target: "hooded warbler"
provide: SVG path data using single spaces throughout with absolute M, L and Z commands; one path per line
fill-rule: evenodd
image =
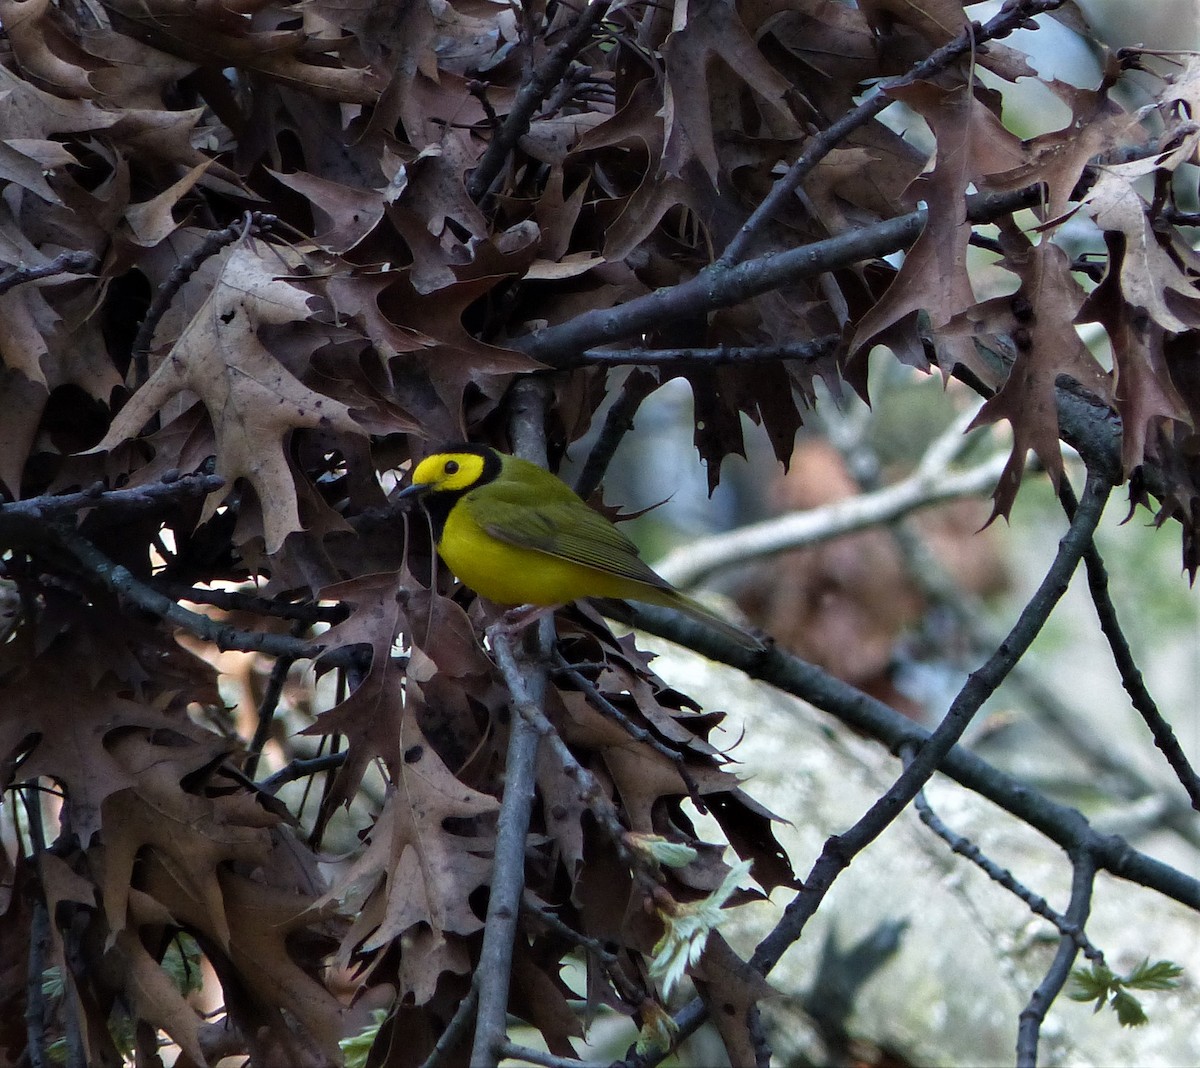
M 710 626 L 745 649 L 764 649 L 762 641 L 715 615 L 671 586 L 641 559 L 634 544 L 606 518 L 591 508 L 559 478 L 533 463 L 480 445 L 455 443 L 421 461 L 413 471 L 412 484 L 398 495 L 418 498 L 429 516 L 439 555 L 454 574 L 478 594 L 500 605 L 550 607 L 589 597 L 626 599 L 674 608 Z

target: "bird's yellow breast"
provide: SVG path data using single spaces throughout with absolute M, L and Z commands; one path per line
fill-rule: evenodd
M 585 565 L 569 561 L 539 550 L 510 544 L 490 535 L 477 524 L 465 499 L 449 513 L 438 548 L 440 556 L 459 580 L 482 596 L 500 605 L 531 604 L 545 606 L 564 604 L 585 597 L 645 597 L 648 588 L 644 584 Z

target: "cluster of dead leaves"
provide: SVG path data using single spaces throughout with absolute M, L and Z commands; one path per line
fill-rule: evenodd
M 340 686 L 307 690 L 314 713 L 305 736 L 344 747 L 311 826 L 240 773 L 248 739 L 200 714 L 221 707 L 213 668 L 179 649 L 168 626 L 123 603 L 46 531 L 6 544 L 5 575 L 19 606 L 2 651 L 7 700 L 0 724 L 4 784 L 54 784 L 56 825 L 41 847 L 1 856 L 6 930 L 50 934 L 4 941 L 0 972 L 6 1050 L 20 1046 L 31 959 L 63 980 L 49 1031 L 78 1020 L 89 1064 L 119 1060 L 118 1017 L 147 1058 L 161 1030 L 197 1065 L 237 1048 L 264 1064 L 332 1063 L 383 990 L 394 1007 L 377 1045 L 379 1063 L 419 1063 L 462 1001 L 478 958 L 507 735 L 508 696 L 461 603 L 429 588 L 429 547 L 387 515 L 380 477 L 440 439 L 503 436 L 506 392 L 516 376 L 547 370 L 522 352 L 522 339 L 606 309 L 620 339 L 620 304 L 696 277 L 734 237 L 781 172 L 875 80 L 902 74 L 967 25 L 960 3 L 676 0 L 673 4 L 614 4 L 544 98 L 483 196 L 466 192 L 489 141 L 580 14 L 574 5 L 256 0 L 235 6 L 166 0 L 76 5 L 0 0 L 0 183 L 0 361 L 0 486 L 10 500 L 101 483 L 137 488 L 210 466 L 225 484 L 203 501 L 181 496 L 130 515 L 81 515 L 77 532 L 147 589 L 257 581 L 258 610 L 236 625 L 280 632 L 274 602 L 335 602 L 349 613 L 320 637 Z M 879 118 L 850 131 L 756 234 L 751 256 L 856 233 L 925 203 L 929 220 L 900 266 L 869 259 L 726 306 L 690 307 L 631 341 L 651 347 L 761 346 L 761 361 L 649 371 L 687 376 L 697 397 L 696 443 L 715 483 L 724 456 L 742 450 L 741 415 L 761 423 L 785 461 L 818 375 L 863 389 L 867 352 L 882 343 L 900 359 L 966 376 L 992 396 L 979 419 L 1012 423 L 1015 455 L 995 506 L 1008 510 L 1027 450 L 1060 471 L 1057 393 L 1066 377 L 1121 415 L 1124 471 L 1154 467 L 1146 483 L 1190 532 L 1200 512 L 1194 429 L 1200 382 L 1188 369 L 1200 320 L 1196 256 L 1179 227 L 1177 172 L 1196 152 L 1197 64 L 1158 81 L 1154 107 L 1133 115 L 1113 101 L 1123 70 L 1110 56 L 1095 88 L 1045 82 L 1071 120 L 1023 141 L 1001 123 L 1001 97 L 959 60 L 887 93 L 931 134 L 933 156 Z M 721 848 L 697 842 L 684 801 L 708 808 L 764 890 L 793 880 L 764 813 L 743 794 L 708 737 L 720 721 L 659 684 L 642 655 L 583 615 L 562 624 L 562 650 L 590 685 L 557 678 L 546 697 L 550 718 L 631 832 L 697 844 L 698 860 L 661 878 L 678 901 L 704 896 L 728 871 Z M 565 1054 L 579 1026 L 561 970 L 575 929 L 588 945 L 586 1002 L 637 1015 L 654 995 L 645 960 L 659 932 L 616 841 L 568 771 L 543 752 L 511 1006 Z M 980 239 L 966 196 L 1042 186 L 1036 219 L 1001 217 L 983 238 L 1013 282 L 1005 297 L 979 293 L 967 250 Z M 584 432 L 605 394 L 605 371 L 558 352 L 549 433 L 557 450 Z M 185 932 L 223 987 L 226 1023 L 208 1023 L 160 964 Z M 994 41 L 976 57 L 993 86 L 1036 76 L 1020 52 Z M 341 806 L 358 816 L 358 839 L 330 878 L 321 837 Z M 835 336 L 829 357 L 809 361 L 770 359 L 772 345 Z M 1076 324 L 1095 322 L 1109 338 L 1111 370 L 1080 342 Z M 1091 260 L 1070 245 L 1067 223 L 1093 236 Z M 91 257 L 87 274 L 55 268 L 67 254 Z M 601 713 L 593 688 L 641 733 Z

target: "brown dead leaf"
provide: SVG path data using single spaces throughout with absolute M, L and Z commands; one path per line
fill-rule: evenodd
M 76 43 L 68 27 L 59 24 L 65 14 L 48 0 L 1 0 L 0 5 L 0 20 L 11 48 L 25 76 L 50 88 L 61 96 L 86 99 L 97 95 L 90 79 L 91 73 L 103 65 Z
M 220 798 L 206 798 L 181 789 L 184 777 L 196 770 L 196 755 L 191 749 L 157 745 L 140 731 L 123 734 L 111 746 L 114 759 L 126 770 L 132 786 L 109 795 L 103 805 L 101 881 L 104 910 L 111 932 L 124 929 L 135 861 L 144 849 L 153 851 L 180 894 L 195 902 L 206 918 L 204 926 L 228 952 L 230 933 L 219 876 L 222 867 L 236 861 L 254 866 L 264 860 L 270 848 L 269 828 L 278 824 L 279 818 L 265 811 L 250 794 L 232 793 Z
M 956 37 L 965 27 L 968 21 L 961 0 L 863 0 L 858 6 L 863 12 L 868 22 L 877 32 L 890 33 L 894 22 L 910 27 L 935 46 L 941 46 Z
M 1122 293 L 1129 303 L 1147 311 L 1153 320 L 1165 329 L 1177 333 L 1200 326 L 1200 256 L 1181 243 L 1161 240 L 1147 214 L 1147 205 L 1127 175 L 1115 168 L 1104 168 L 1085 202 L 1085 208 L 1103 230 L 1123 234 L 1125 247 L 1120 269 Z
M 1036 246 L 1011 224 L 1001 228 L 1007 263 L 1023 281 L 1010 306 L 1016 310 L 1017 357 L 1000 391 L 985 402 L 971 428 L 1007 419 L 1013 428 L 1013 451 L 994 494 L 994 516 L 1008 514 L 1020 483 L 1028 452 L 1033 449 L 1056 486 L 1063 470 L 1057 410 L 1056 386 L 1059 376 L 1066 376 L 1101 399 L 1109 398 L 1110 381 L 1083 343 L 1073 325 L 1085 294 L 1071 272 L 1071 263 L 1065 252 L 1045 238 Z
M 682 177 L 689 161 L 695 157 L 715 188 L 720 170 L 711 113 L 710 64 L 719 56 L 735 78 L 752 88 L 764 122 L 768 124 L 776 136 L 797 137 L 801 131 L 787 103 L 793 86 L 763 56 L 733 7 L 718 0 L 690 0 L 675 6 L 673 31 L 664 42 L 663 51 L 667 76 L 664 109 L 665 145 L 662 163 L 664 176 Z
M 386 203 L 380 190 L 356 188 L 303 172 L 285 173 L 270 171 L 279 181 L 303 195 L 318 218 L 317 231 L 313 238 L 315 243 L 329 252 L 342 255 L 350 251 L 366 238 L 384 217 Z
M 184 997 L 175 982 L 146 950 L 136 932 L 128 928 L 117 932 L 110 954 L 110 962 L 121 971 L 137 1017 L 161 1029 L 196 1065 L 203 1065 L 206 1061 L 198 1033 L 204 1019 Z
M 949 91 L 924 82 L 896 90 L 893 94 L 920 113 L 930 125 L 937 140 L 934 170 L 911 188 L 909 197 L 926 201 L 929 215 L 922 233 L 905 258 L 897 276 L 880 301 L 859 320 L 849 347 L 852 353 L 916 310 L 928 310 L 935 330 L 975 304 L 974 289 L 967 270 L 966 256 L 971 227 L 967 220 L 965 197 L 969 184 L 981 182 L 986 175 L 1010 169 L 1025 159 L 1019 141 L 1001 126 L 998 118 L 974 96 L 968 84 Z M 986 381 L 990 375 L 977 358 L 969 341 L 947 338 L 941 368 L 948 375 L 956 363 L 967 365 Z
M 1163 328 L 1142 311 L 1131 307 L 1123 297 L 1121 264 L 1124 253 L 1123 243 L 1115 235 L 1109 237 L 1109 252 L 1113 265 L 1100 284 L 1088 297 L 1079 314 L 1079 322 L 1097 321 L 1104 326 L 1112 347 L 1114 368 L 1113 399 L 1122 420 L 1122 467 L 1126 476 L 1147 459 L 1147 439 L 1157 444 L 1160 439 L 1151 431 L 1158 425 L 1171 421 L 1191 426 L 1192 415 L 1173 382 L 1164 353 Z
M 718 931 L 709 933 L 700 962 L 690 970 L 699 992 L 709 1009 L 710 1016 L 720 1032 L 732 1063 L 750 1065 L 758 1062 L 755 1032 L 749 1013 L 764 1001 L 777 996 L 764 977 L 738 956 Z
M 7 761 L 19 753 L 26 753 L 19 770 L 22 780 L 44 776 L 62 784 L 65 796 L 63 821 L 85 846 L 103 826 L 103 807 L 113 795 L 136 786 L 136 776 L 111 748 L 127 731 L 140 738 L 162 731 L 167 738 L 188 739 L 188 747 L 173 754 L 188 763 L 181 776 L 209 762 L 225 748 L 222 742 L 177 717 L 172 717 L 124 695 L 122 686 L 109 674 L 95 681 L 88 675 L 91 663 L 75 644 L 64 642 L 35 658 L 26 671 L 8 674 L 4 711 L 0 718 L 0 761 Z
M 354 951 L 372 955 L 399 941 L 414 928 L 427 927 L 435 937 L 425 947 L 426 959 L 415 957 L 418 947 L 410 946 L 404 951 L 414 953 L 406 965 L 412 988 L 406 992 L 428 1002 L 446 959 L 439 949 L 445 940 L 479 931 L 484 923 L 468 904 L 469 895 L 489 881 L 492 867 L 490 834 L 465 834 L 446 826 L 489 817 L 499 808 L 494 798 L 471 789 L 454 777 L 414 723 L 408 723 L 401 739 L 404 755 L 375 824 L 367 836 L 367 846 L 323 901 L 330 901 L 350 893 L 366 895 L 356 920 L 342 942 L 341 957 L 346 961 Z
M 186 389 L 205 402 L 216 436 L 216 472 L 226 480 L 227 490 L 208 499 L 200 522 L 210 519 L 237 478 L 244 478 L 255 488 L 262 510 L 267 552 L 277 552 L 288 533 L 301 529 L 294 475 L 287 457 L 287 435 L 297 428 L 329 428 L 356 435 L 362 432 L 345 406 L 304 386 L 263 344 L 259 332 L 266 326 L 307 320 L 311 314 L 307 294 L 279 278 L 261 254 L 244 245 L 230 255 L 214 288 L 154 374 L 119 413 L 102 442 L 93 451 L 109 450 L 136 434 L 161 408 Z

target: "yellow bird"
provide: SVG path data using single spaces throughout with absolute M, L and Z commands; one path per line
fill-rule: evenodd
M 590 597 L 626 599 L 674 608 L 702 622 L 744 648 L 755 650 L 766 648 L 759 639 L 715 615 L 671 586 L 639 557 L 636 546 L 606 518 L 591 508 L 559 478 L 533 463 L 480 445 L 455 443 L 421 461 L 413 471 L 412 484 L 398 495 L 418 498 L 429 516 L 439 555 L 459 580 L 482 596 L 500 605 L 551 607 Z

